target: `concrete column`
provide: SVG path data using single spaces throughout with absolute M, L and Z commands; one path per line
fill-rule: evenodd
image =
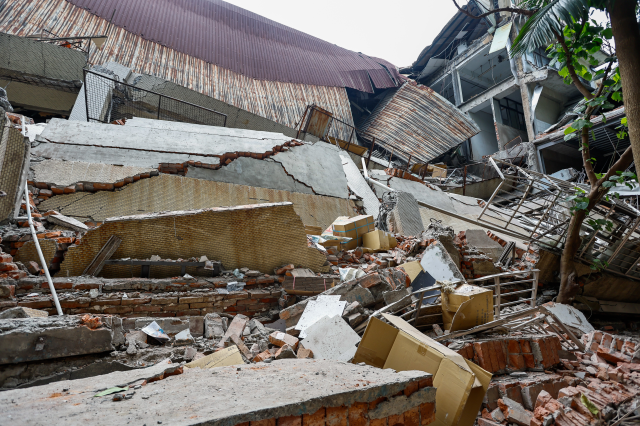
M 519 84 L 525 121 L 526 125 L 528 140 L 533 141 L 535 137 L 534 125 L 533 121 L 531 103 L 532 92 L 533 90 L 529 88 L 527 84 L 523 82 L 524 75 L 522 57 L 518 57 L 516 60 L 516 65 L 518 73 L 518 84 Z
M 492 97 L 491 101 L 491 107 L 493 116 L 494 128 L 499 149 L 499 150 L 503 150 L 503 144 L 501 143 L 500 136 L 498 129 L 498 124 L 502 124 L 502 120 L 500 110 L 499 101 L 493 98 Z
M 451 73 L 453 90 L 454 90 L 455 105 L 458 106 L 463 103 L 463 98 L 461 86 L 460 77 L 458 70 L 455 67 Z

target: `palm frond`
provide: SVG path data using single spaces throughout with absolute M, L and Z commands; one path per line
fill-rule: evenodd
M 588 9 L 587 0 L 553 0 L 545 6 L 541 8 L 532 16 L 526 21 L 512 45 L 510 52 L 512 56 L 519 56 L 532 51 L 539 47 L 545 47 L 555 40 L 553 30 L 561 34 L 566 22 L 571 22 L 572 18 L 576 20 L 583 16 Z

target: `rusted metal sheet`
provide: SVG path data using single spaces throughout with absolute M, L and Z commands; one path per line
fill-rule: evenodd
M 427 162 L 474 135 L 480 131 L 474 121 L 437 93 L 428 87 L 411 81 L 406 83 L 397 90 L 392 91 L 378 104 L 372 113 L 358 129 L 365 135 L 373 138 L 390 147 L 397 149 L 401 157 L 411 155 L 416 160 Z
M 306 124 L 304 132 L 314 135 L 321 139 L 325 138 L 328 132 L 331 122 L 333 114 L 330 112 L 316 106 L 312 106 L 308 112 L 309 116 L 308 120 Z
M 290 70 L 305 70 L 307 65 L 303 66 L 309 53 L 295 47 L 293 58 L 286 63 L 287 72 L 282 75 L 273 62 L 273 57 L 263 63 L 264 80 L 253 78 L 244 68 L 237 72 L 217 65 L 149 39 L 149 34 L 139 35 L 114 25 L 108 32 L 108 38 L 102 49 L 91 48 L 89 64 L 102 64 L 113 61 L 131 68 L 137 73 L 153 75 L 162 78 L 290 127 L 295 128 L 310 103 L 317 105 L 348 122 L 353 123 L 350 104 L 345 88 L 356 71 L 348 71 L 355 61 L 347 56 L 344 62 L 346 69 L 338 68 L 342 79 L 339 84 L 334 84 L 335 74 L 313 74 L 323 81 L 317 85 L 296 83 Z M 42 32 L 43 28 L 64 37 L 103 34 L 107 32 L 113 8 L 108 8 L 112 0 L 91 3 L 105 5 L 105 19 L 80 8 L 65 0 L 8 0 L 0 3 L 0 32 L 24 36 Z M 164 8 L 150 3 L 146 9 L 142 7 L 142 2 L 122 2 L 113 19 L 126 11 L 150 22 L 163 22 L 164 17 L 175 12 L 163 0 Z M 206 43 L 199 39 L 192 43 L 199 49 L 197 54 L 204 57 L 204 50 L 219 52 L 226 49 L 225 45 L 217 42 Z M 231 50 L 240 64 L 244 60 L 259 62 L 258 57 L 248 59 L 250 54 L 235 47 Z M 171 33 L 182 45 L 190 30 L 180 34 L 178 23 L 165 27 L 177 32 Z M 238 11 L 229 16 L 219 15 L 221 19 L 228 20 L 238 16 Z M 361 81 L 370 85 L 368 74 L 364 71 Z M 288 77 L 285 82 L 280 79 L 283 75 Z M 331 63 L 336 66 L 337 56 Z M 221 30 L 216 26 L 212 33 Z M 327 70 L 326 64 L 320 70 Z
M 396 87 L 398 82 L 402 79 L 395 66 L 386 61 L 348 50 L 281 24 L 221 0 L 67 0 L 72 4 L 106 20 L 112 19 L 114 25 L 142 38 L 170 49 L 252 78 L 263 80 L 288 82 L 324 86 L 349 87 L 363 91 L 372 92 L 369 76 L 378 88 Z

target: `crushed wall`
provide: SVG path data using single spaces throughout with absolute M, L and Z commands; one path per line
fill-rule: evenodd
M 82 221 L 90 220 L 100 222 L 112 217 L 177 210 L 194 210 L 214 207 L 246 205 L 267 202 L 292 202 L 294 210 L 300 217 L 305 225 L 319 226 L 325 229 L 339 216 L 354 216 L 355 207 L 352 201 L 347 199 L 241 185 L 182 177 L 174 175 L 163 174 L 130 184 L 118 191 L 103 191 L 95 193 L 80 192 L 52 197 L 40 203 L 37 207 L 42 211 L 55 210 L 64 215 L 76 218 Z
M 21 125 L 19 122 L 13 123 L 12 120 L 19 121 L 18 115 L 10 114 L 5 115 L 4 110 L 0 109 L 0 114 L 4 119 L 0 136 L 0 190 L 6 192 L 8 196 L 0 197 L 0 223 L 14 218 L 20 201 L 22 185 L 26 176 L 26 172 L 25 165 L 28 165 L 28 160 L 30 153 L 30 146 L 28 140 L 21 133 Z
M 221 261 L 226 270 L 245 267 L 267 273 L 285 264 L 291 263 L 317 272 L 325 270 L 326 257 L 317 250 L 308 247 L 303 223 L 295 212 L 292 203 L 272 203 L 255 205 L 218 208 L 190 211 L 183 211 L 113 218 L 97 228 L 91 230 L 74 245 L 69 247 L 61 265 L 60 276 L 79 276 L 113 234 L 123 241 L 111 258 L 147 259 L 158 254 L 162 259 L 199 258 L 204 255 L 210 259 Z M 130 266 L 106 265 L 102 272 L 103 276 L 113 278 L 139 275 L 140 271 L 132 271 Z

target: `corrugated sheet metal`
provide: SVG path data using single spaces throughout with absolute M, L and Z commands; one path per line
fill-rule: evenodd
M 109 38 L 101 50 L 92 49 L 89 61 L 93 64 L 103 64 L 110 61 L 118 62 L 133 69 L 137 73 L 153 75 L 162 78 L 290 127 L 294 127 L 301 118 L 307 105 L 314 104 L 328 110 L 345 121 L 352 123 L 351 107 L 344 87 L 333 87 L 327 75 L 324 85 L 315 85 L 278 81 L 279 68 L 274 68 L 270 61 L 264 66 L 265 80 L 259 80 L 205 61 L 199 58 L 146 39 L 114 25 L 109 32 Z M 0 32 L 24 36 L 46 29 L 60 36 L 72 36 L 104 34 L 109 26 L 108 20 L 77 7 L 65 0 L 8 0 L 0 3 Z M 252 58 L 239 41 L 232 48 L 227 45 L 196 40 L 193 44 L 201 51 L 214 51 L 216 55 L 232 51 L 236 60 L 260 62 L 256 56 Z M 126 9 L 151 22 L 161 21 L 170 9 L 156 7 L 132 10 L 142 4 L 134 0 Z M 295 62 L 287 62 L 287 68 L 303 70 L 308 53 L 295 58 Z M 369 76 L 355 73 L 370 87 Z M 210 32 L 219 35 L 221 30 L 219 24 Z M 225 15 L 219 19 L 229 19 L 243 14 Z M 168 24 L 167 29 L 176 32 L 176 24 Z M 184 45 L 177 33 L 171 33 Z M 351 63 L 348 54 L 344 62 Z M 118 9 L 117 16 L 125 7 L 123 2 L 123 9 Z M 101 2 L 107 4 L 112 0 Z
M 372 79 L 378 88 L 397 87 L 396 81 L 401 78 L 395 66 L 384 60 L 353 52 L 220 0 L 67 0 L 73 4 L 107 20 L 113 16 L 113 24 L 143 38 L 176 51 L 249 77 L 264 80 L 353 88 L 358 90 L 372 92 L 368 74 L 373 73 Z M 384 68 L 390 70 L 391 76 Z
M 409 81 L 397 90 L 390 92 L 376 107 L 372 113 L 362 124 L 358 129 L 368 137 L 374 137 L 388 148 L 393 147 L 412 155 L 413 161 L 428 161 L 476 134 L 480 131 L 474 121 L 437 93 L 428 87 Z M 402 158 L 404 154 L 395 152 Z

